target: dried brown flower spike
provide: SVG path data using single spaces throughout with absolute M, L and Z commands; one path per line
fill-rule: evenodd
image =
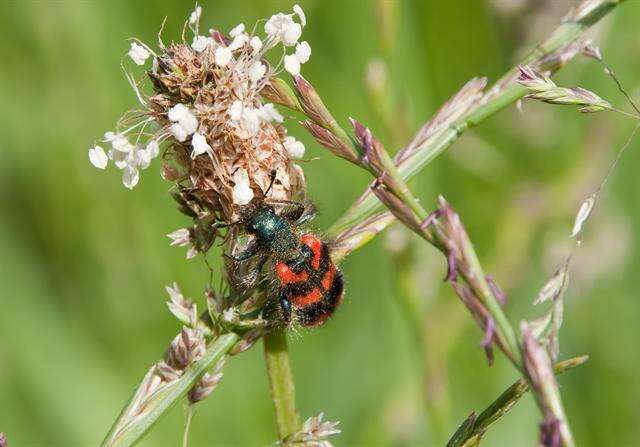
M 89 150 L 90 161 L 98 168 L 105 169 L 110 159 L 123 173 L 123 184 L 131 189 L 139 182 L 139 171 L 147 168 L 153 159 L 159 155 L 161 143 L 165 145 L 163 176 L 176 184 L 180 192 L 188 191 L 189 199 L 199 207 L 199 219 L 209 215 L 208 221 L 234 221 L 242 207 L 266 191 L 274 171 L 276 177 L 269 197 L 278 200 L 291 200 L 304 190 L 304 178 L 301 168 L 293 161 L 304 156 L 304 145 L 288 135 L 281 114 L 261 96 L 262 89 L 283 67 L 292 74 L 299 75 L 300 65 L 309 59 L 311 50 L 307 42 L 298 42 L 306 19 L 300 7 L 296 6 L 291 14 L 280 13 L 271 17 L 264 26 L 265 37 L 246 32 L 243 24 L 234 27 L 227 36 L 213 29 L 201 35 L 198 30 L 202 9 L 198 6 L 189 19 L 188 27 L 193 33 L 193 43 L 182 42 L 165 45 L 161 39 L 157 53 L 140 41 L 133 41 L 128 55 L 135 64 L 143 66 L 152 58 L 151 68 L 146 72 L 153 92 L 148 95 L 143 92 L 142 81 L 136 81 L 125 69 L 125 73 L 136 93 L 143 110 L 129 111 L 119 122 L 115 132 L 108 132 L 103 139 L 113 147 L 107 153 L 98 145 Z M 293 53 L 284 56 L 274 67 L 265 60 L 266 52 L 279 45 L 287 49 L 293 46 Z M 181 234 L 177 245 L 190 245 L 198 251 L 208 248 L 207 244 L 190 243 L 189 235 Z

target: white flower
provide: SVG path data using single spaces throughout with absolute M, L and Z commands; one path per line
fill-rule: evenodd
M 285 148 L 290 158 L 299 159 L 303 157 L 305 152 L 305 147 L 303 143 L 290 136 L 286 136 L 283 142 Z
M 140 45 L 135 42 L 132 42 L 129 52 L 127 53 L 132 60 L 138 65 L 143 65 L 150 56 L 150 52 L 144 47 Z
M 192 142 L 193 150 L 191 156 L 192 159 L 199 155 L 212 151 L 212 149 L 208 143 L 204 135 L 200 133 L 194 133 L 192 138 Z
M 123 171 L 122 179 L 124 186 L 129 189 L 133 189 L 138 183 L 139 179 L 139 172 L 137 168 L 130 166 L 126 166 Z
M 190 232 L 188 228 L 181 228 L 167 235 L 172 241 L 169 246 L 179 246 L 181 247 L 189 245 L 191 243 Z
M 175 138 L 180 142 L 184 142 L 186 139 L 188 135 L 182 126 L 178 123 L 173 123 L 170 128 L 170 131 Z
M 199 20 L 201 16 L 202 11 L 202 7 L 201 6 L 197 6 L 194 10 L 190 15 L 189 20 L 189 24 L 191 25 L 195 25 Z
M 136 156 L 135 161 L 135 165 L 139 167 L 139 168 L 143 170 L 148 168 L 152 160 L 151 153 L 145 149 L 138 149 L 135 153 Z
M 187 260 L 192 259 L 196 257 L 198 253 L 198 250 L 196 246 L 195 245 L 191 245 L 187 251 L 186 256 L 186 258 Z
M 230 31 L 229 36 L 230 34 L 230 37 L 234 38 L 244 32 L 245 28 L 245 25 L 242 23 L 240 23 Z
M 293 23 L 293 25 L 289 26 L 285 31 L 282 38 L 282 41 L 285 46 L 292 46 L 296 44 L 302 33 L 302 29 L 301 25 L 297 23 Z
M 215 42 L 212 37 L 201 36 L 197 35 L 199 36 L 194 36 L 194 38 L 191 46 L 196 52 L 200 52 L 204 51 L 207 47 L 208 46 L 212 46 Z
M 171 125 L 170 130 L 176 139 L 181 142 L 185 141 L 188 136 L 194 133 L 197 129 L 199 124 L 197 119 L 193 112 L 182 103 L 179 103 L 168 110 L 168 119 L 174 123 Z
M 197 247 L 193 243 L 191 239 L 191 234 L 188 228 L 181 228 L 167 235 L 172 241 L 169 246 L 188 247 L 186 258 L 191 259 L 195 257 L 198 253 Z M 169 288 L 167 288 L 167 292 L 171 295 L 173 301 L 173 295 L 169 292 Z M 175 290 L 179 293 L 179 288 Z
M 274 121 L 279 123 L 283 122 L 283 117 L 278 111 L 272 103 L 267 103 L 260 107 L 259 111 L 260 117 L 263 121 Z
M 249 106 L 245 106 L 240 100 L 236 100 L 232 104 L 228 111 L 230 119 L 241 124 L 242 128 L 249 132 L 252 135 L 256 135 L 260 128 L 260 122 L 263 115 L 261 111 Z
M 127 153 L 115 150 L 110 150 L 108 153 L 109 158 L 114 161 L 115 164 L 118 169 L 123 169 L 127 166 L 129 154 Z
M 156 140 L 152 140 L 147 143 L 146 151 L 147 150 L 148 151 L 152 159 L 156 158 L 158 156 L 160 151 L 159 144 Z
M 295 53 L 290 55 L 285 55 L 284 62 L 285 70 L 291 74 L 295 76 L 300 73 L 300 66 L 308 61 L 310 57 L 311 53 L 311 48 L 307 41 L 300 42 L 296 46 Z
M 306 24 L 306 17 L 303 10 L 302 9 L 297 3 L 293 8 L 294 13 L 299 17 L 302 26 L 303 28 Z
M 90 162 L 98 169 L 105 169 L 108 162 L 108 158 L 105 152 L 102 147 L 96 145 L 88 150 L 88 154 Z
M 249 41 L 249 38 L 247 34 L 238 34 L 230 44 L 227 48 L 231 51 L 234 51 L 242 47 L 245 43 Z
M 186 130 L 187 134 L 193 134 L 197 129 L 199 124 L 198 120 L 194 114 L 190 110 L 189 113 L 177 122 Z
M 235 100 L 232 104 L 228 111 L 230 119 L 235 121 L 239 121 L 242 115 L 243 105 L 243 103 L 239 100 Z
M 301 64 L 302 64 L 306 63 L 309 59 L 311 54 L 311 48 L 308 42 L 304 41 L 299 43 L 296 46 L 295 54 Z
M 247 171 L 243 168 L 239 168 L 234 174 L 233 177 L 234 185 L 232 193 L 233 202 L 238 205 L 245 205 L 252 201 L 254 195 L 253 191 L 249 185 L 249 179 Z
M 295 76 L 300 74 L 300 62 L 298 58 L 294 53 L 290 55 L 284 55 L 284 66 L 286 71 Z
M 107 132 L 104 136 L 104 141 L 110 142 L 114 150 L 127 153 L 133 151 L 134 147 L 123 134 L 116 134 L 112 132 Z
M 179 103 L 169 109 L 168 113 L 168 117 L 170 121 L 176 122 L 183 118 L 188 112 L 189 114 L 189 110 L 184 104 L 180 103 Z
M 248 71 L 249 79 L 255 83 L 259 80 L 265 75 L 266 71 L 266 67 L 261 61 L 256 61 L 249 67 Z
M 228 48 L 223 46 L 219 46 L 215 52 L 215 63 L 219 66 L 223 67 L 227 65 L 230 61 L 232 56 L 232 51 Z
M 253 108 L 249 107 L 245 107 L 243 110 L 241 121 L 244 128 L 246 130 L 252 135 L 256 135 L 260 128 L 260 116 L 259 111 Z
M 249 43 L 255 53 L 259 52 L 263 45 L 262 40 L 257 36 L 253 36 L 255 37 L 252 37 Z
M 291 46 L 295 44 L 301 35 L 302 29 L 301 25 L 294 22 L 291 15 L 286 15 L 282 13 L 275 14 L 266 22 L 264 30 L 267 35 L 273 38 L 278 42 L 282 42 L 286 46 Z

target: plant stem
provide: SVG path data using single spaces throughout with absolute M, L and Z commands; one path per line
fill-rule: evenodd
M 264 350 L 265 362 L 276 419 L 277 431 L 279 439 L 281 440 L 294 433 L 299 429 L 299 416 L 296 409 L 295 396 L 295 386 L 290 364 L 285 330 L 281 328 L 276 328 L 264 336 Z
M 102 443 L 102 447 L 128 447 L 136 444 L 157 421 L 165 413 L 182 398 L 186 395 L 189 390 L 198 382 L 204 373 L 219 361 L 240 339 L 236 333 L 227 333 L 219 336 L 211 343 L 202 357 L 187 368 L 181 377 L 168 384 L 156 392 L 146 400 L 142 413 L 136 406 L 141 390 L 138 388 Z
M 530 388 L 525 378 L 521 378 L 508 388 L 482 412 L 477 416 L 473 415 L 464 422 L 448 442 L 447 447 L 457 447 L 474 445 L 478 445 L 482 437 L 490 425 L 494 423 L 508 412 Z M 583 364 L 588 360 L 588 356 L 581 356 L 558 362 L 554 367 L 555 374 L 561 374 L 570 369 L 572 369 Z
M 189 435 L 192 421 L 194 412 L 194 407 L 192 404 L 188 404 L 186 411 L 186 416 L 184 432 L 183 437 L 182 447 L 188 447 L 189 441 Z

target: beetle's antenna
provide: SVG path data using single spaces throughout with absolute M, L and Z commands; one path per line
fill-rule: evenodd
M 266 197 L 270 191 L 271 190 L 276 178 L 277 172 L 274 168 L 273 170 L 271 170 L 270 174 L 271 180 L 270 178 L 270 183 L 267 189 L 264 193 L 264 197 L 266 198 Z

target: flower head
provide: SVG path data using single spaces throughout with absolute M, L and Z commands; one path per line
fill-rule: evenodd
M 150 52 L 144 47 L 135 42 L 132 42 L 130 49 L 128 53 L 129 57 L 138 65 L 144 65 L 146 61 L 150 56 Z
M 262 96 L 262 90 L 281 69 L 298 74 L 301 65 L 309 60 L 311 49 L 308 43 L 299 41 L 307 18 L 297 4 L 290 13 L 276 13 L 265 22 L 264 34 L 250 32 L 243 22 L 235 26 L 226 35 L 214 29 L 204 32 L 199 28 L 203 10 L 197 5 L 188 18 L 188 28 L 193 34 L 189 40 L 162 46 L 156 53 L 139 41 L 132 42 L 129 55 L 136 64 L 143 64 L 151 57 L 153 62 L 147 74 L 151 82 L 152 93 L 147 97 L 132 74 L 126 74 L 145 110 L 125 114 L 114 131 L 106 134 L 103 140 L 111 146 L 107 152 L 98 145 L 89 150 L 89 161 L 99 169 L 105 169 L 109 160 L 122 172 L 122 180 L 127 189 L 139 184 L 141 171 L 149 167 L 160 153 L 163 145 L 163 178 L 176 183 L 178 191 L 185 190 L 198 201 L 201 215 L 223 221 L 235 221 L 243 207 L 265 192 L 271 183 L 272 172 L 276 172 L 275 180 L 269 194 L 273 199 L 292 200 L 304 187 L 303 173 L 294 161 L 304 155 L 304 145 L 287 135 L 282 114 Z M 182 232 L 171 235 L 175 244 L 190 246 L 190 256 L 203 248 Z M 293 49 L 272 66 L 265 54 L 276 47 Z

